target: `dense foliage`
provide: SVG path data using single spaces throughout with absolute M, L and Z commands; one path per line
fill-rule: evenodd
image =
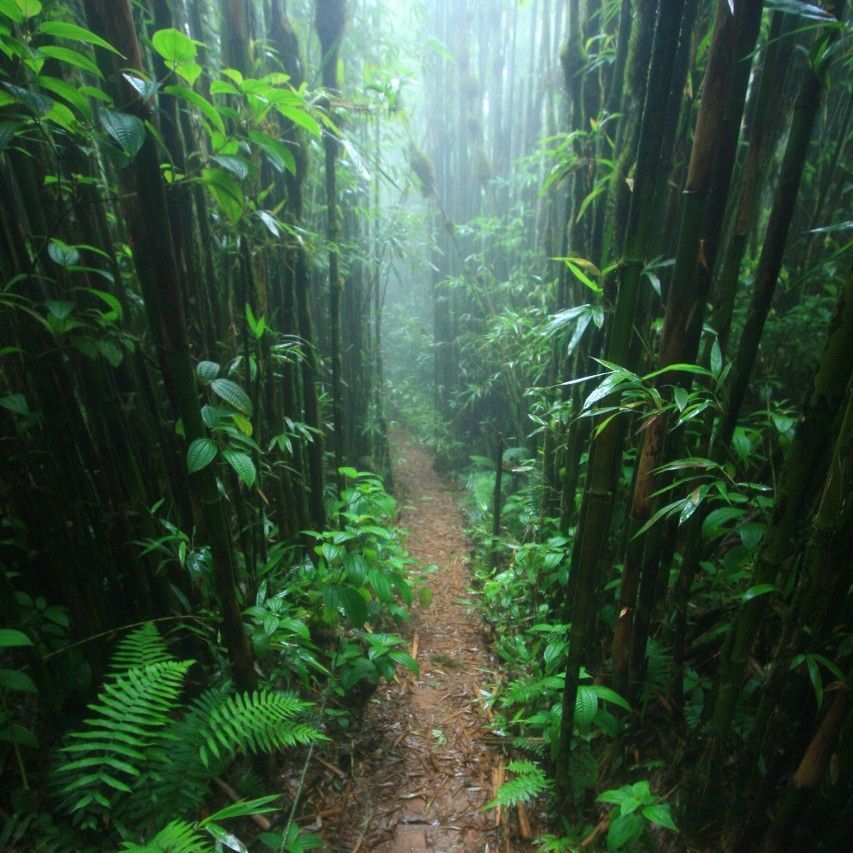
M 302 769 L 329 738 L 357 735 L 358 710 L 376 684 L 415 664 L 397 633 L 414 601 L 429 604 L 429 586 L 411 569 L 395 519 L 387 418 L 403 423 L 467 484 L 476 590 L 502 668 L 485 702 L 511 775 L 486 808 L 539 809 L 541 850 L 607 848 L 839 849 L 851 817 L 850 604 L 853 297 L 850 257 L 850 8 L 780 0 L 0 0 L 0 661 L 0 847 L 15 849 L 242 850 L 245 842 L 298 851 L 322 843 L 295 826 L 302 782 L 278 796 L 276 754 Z

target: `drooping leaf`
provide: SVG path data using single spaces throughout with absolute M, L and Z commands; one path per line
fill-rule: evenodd
M 223 456 L 236 473 L 242 482 L 247 486 L 251 488 L 254 484 L 256 479 L 256 468 L 250 456 L 242 452 L 228 448 L 223 451 Z
M 239 182 L 227 170 L 220 168 L 204 169 L 203 178 L 220 209 L 231 224 L 236 224 L 242 216 L 245 204 L 245 200 L 243 190 Z
M 41 23 L 38 28 L 41 33 L 68 40 L 80 42 L 97 46 L 115 54 L 121 56 L 118 50 L 101 37 L 87 29 L 76 24 L 64 21 L 48 20 Z
M 141 148 L 145 139 L 145 126 L 141 119 L 131 114 L 102 109 L 100 116 L 101 122 L 106 131 L 119 145 L 130 159 L 134 158 Z
M 678 828 L 672 818 L 668 804 L 659 803 L 644 807 L 641 815 L 651 822 L 668 829 L 677 832 Z
M 248 395 L 241 386 L 231 380 L 224 378 L 216 378 L 211 381 L 210 386 L 213 392 L 231 406 L 239 411 L 248 417 L 252 416 L 252 406 L 251 401 Z
M 38 50 L 44 56 L 72 66 L 88 72 L 99 78 L 103 76 L 100 70 L 93 60 L 78 51 L 56 45 L 42 45 Z

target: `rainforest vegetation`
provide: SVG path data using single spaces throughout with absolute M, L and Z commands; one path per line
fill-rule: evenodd
M 836 0 L 0 0 L 0 849 L 17 851 L 402 850 L 848 850 L 853 822 L 852 600 L 853 318 L 850 4 Z

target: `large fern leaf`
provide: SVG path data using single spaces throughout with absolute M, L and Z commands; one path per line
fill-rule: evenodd
M 549 787 L 550 783 L 542 770 L 534 763 L 527 761 L 510 761 L 506 768 L 516 776 L 501 785 L 496 793 L 495 798 L 484 807 L 488 809 L 500 806 L 508 806 L 515 805 L 519 802 L 526 801 L 536 796 Z
M 85 720 L 86 728 L 69 735 L 73 742 L 63 747 L 61 751 L 73 757 L 58 767 L 57 774 L 63 782 L 62 792 L 68 796 L 65 806 L 69 812 L 111 810 L 117 798 L 131 793 L 155 749 L 160 745 L 171 714 L 177 706 L 185 675 L 192 661 L 164 661 L 128 671 L 107 681 L 94 704 L 88 706 L 96 715 Z
M 157 663 L 174 660 L 164 640 L 153 623 L 148 622 L 132 631 L 118 643 L 110 662 L 110 670 L 113 675 L 125 674 L 130 669 L 143 667 Z
M 267 752 L 323 739 L 323 735 L 314 727 L 294 720 L 296 716 L 310 707 L 310 703 L 303 702 L 294 694 L 268 691 L 262 688 L 252 693 L 245 693 L 227 697 L 210 710 L 206 724 L 201 731 L 200 759 L 207 768 L 211 761 L 233 756 L 237 752 Z
M 209 853 L 211 846 L 208 837 L 200 832 L 193 823 L 176 819 L 167 825 L 145 844 L 141 845 L 126 841 L 120 850 L 135 853 Z

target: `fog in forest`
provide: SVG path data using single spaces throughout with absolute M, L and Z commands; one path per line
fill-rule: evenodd
M 850 3 L 796 0 L 0 0 L 0 849 L 12 851 L 585 851 L 839 851 L 848 849 L 853 780 L 850 569 L 853 493 Z

